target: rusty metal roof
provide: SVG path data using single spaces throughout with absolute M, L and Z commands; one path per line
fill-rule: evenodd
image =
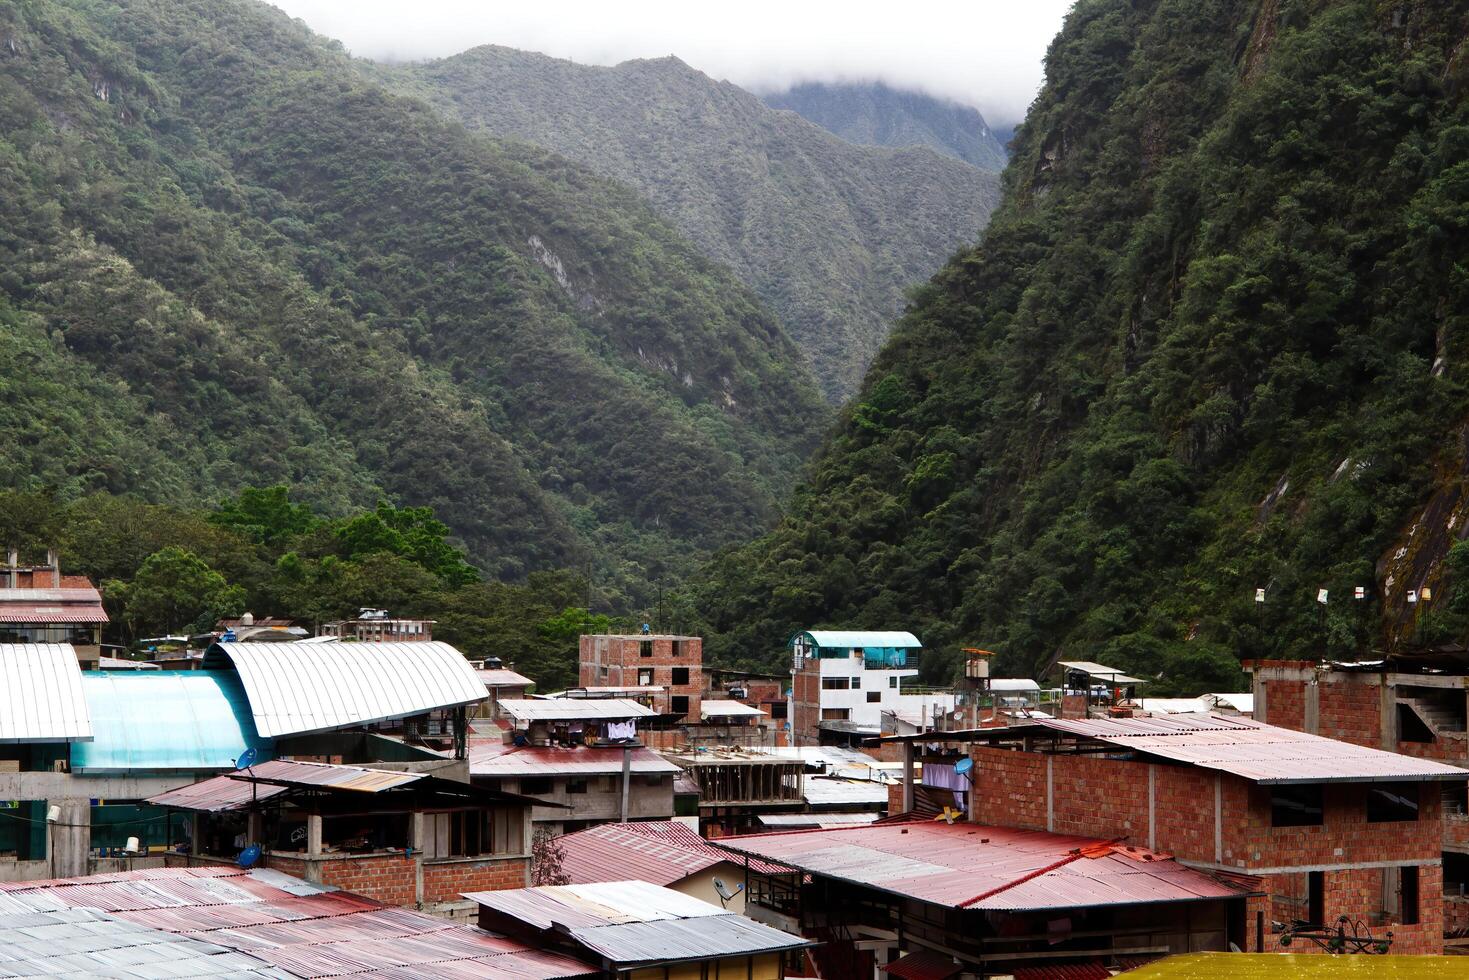
M 806 871 L 948 907 L 1015 911 L 1240 897 L 1242 890 L 1147 849 L 1110 844 L 1090 838 L 962 823 L 910 822 L 718 839 L 717 846 Z
M 1248 718 L 1210 714 L 1126 719 L 1036 719 L 1011 727 L 1011 732 L 1034 728 L 1066 733 L 1198 767 L 1226 772 L 1262 784 L 1469 779 L 1469 770 L 1258 722 Z
M 281 885 L 292 880 L 278 873 L 213 867 L 147 870 L 56 881 L 0 884 L 0 972 L 9 975 L 14 964 L 5 958 L 20 949 L 40 965 L 18 975 L 129 976 L 242 976 L 322 978 L 351 974 L 381 978 L 522 978 L 526 980 L 599 976 L 599 968 L 587 962 L 537 949 L 513 940 L 406 909 L 386 907 L 363 897 L 297 882 L 290 888 Z M 87 922 L 45 923 L 38 916 L 66 917 L 70 910 L 86 910 Z M 34 943 L 49 937 L 37 927 L 65 926 L 64 942 Z M 152 935 L 152 943 L 131 943 L 131 936 Z
M 160 806 L 208 812 L 248 809 L 254 802 L 272 798 L 299 786 L 336 791 L 375 793 L 412 783 L 425 777 L 421 773 L 383 771 L 343 765 L 277 760 L 256 764 L 249 769 L 223 775 L 172 790 L 151 798 L 147 802 Z
M 605 958 L 620 967 L 748 955 L 811 945 L 807 941 L 668 888 L 646 882 L 630 880 L 471 893 L 464 895 L 499 916 L 536 930 L 566 934 L 598 957 Z
M 93 739 L 94 731 L 82 684 L 82 675 L 75 651 L 70 644 L 0 644 L 0 742 L 61 742 Z
M 593 775 L 620 774 L 622 770 L 624 749 L 619 747 L 584 747 L 520 746 L 494 741 L 469 745 L 470 775 L 500 778 L 546 775 Z M 672 774 L 682 772 L 679 767 L 646 747 L 632 747 L 629 771 L 639 775 Z
M 67 623 L 100 624 L 109 622 L 109 617 L 100 603 L 80 603 L 76 602 L 54 603 L 23 602 L 11 600 L 0 600 L 0 622 L 19 624 L 52 624 Z
M 247 780 L 238 780 L 224 774 L 174 789 L 150 798 L 146 802 L 154 805 L 178 809 L 205 812 L 220 812 L 247 809 L 254 803 L 272 798 L 288 791 L 288 786 L 263 786 Z
M 573 884 L 627 880 L 630 876 L 657 885 L 669 885 L 719 864 L 742 860 L 726 851 L 715 847 L 687 825 L 674 821 L 647 821 L 623 824 L 604 824 L 562 836 L 557 840 L 563 851 L 562 868 Z M 765 873 L 788 873 L 791 869 L 767 862 L 754 861 L 752 867 Z
M 966 966 L 957 962 L 950 956 L 931 950 L 919 950 L 908 954 L 878 969 L 902 980 L 945 980 L 965 970 Z

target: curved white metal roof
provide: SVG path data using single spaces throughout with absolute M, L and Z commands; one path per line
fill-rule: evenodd
M 93 739 L 93 730 L 82 687 L 82 676 L 76 653 L 70 644 L 0 644 L 0 742 L 61 742 Z
M 802 635 L 811 637 L 817 646 L 823 648 L 920 648 L 922 645 L 915 635 L 907 631 L 816 630 L 808 630 L 793 637 L 792 642 Z
M 470 704 L 484 699 L 488 693 L 468 660 L 452 645 L 438 641 L 407 641 L 403 642 L 276 643 L 215 643 L 207 653 L 203 666 L 210 670 L 232 665 L 243 683 L 259 735 L 267 738 L 328 730 L 424 713 L 433 709 Z

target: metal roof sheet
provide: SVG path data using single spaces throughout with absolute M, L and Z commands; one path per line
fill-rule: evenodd
M 534 685 L 534 681 L 515 671 L 506 668 L 476 669 L 476 675 L 487 688 L 514 687 L 529 687 Z
M 1105 677 L 1109 682 L 1118 683 L 1146 683 L 1145 680 L 1129 676 L 1114 668 L 1093 662 L 1081 661 L 1057 661 L 1058 666 L 1094 677 Z
M 701 700 L 700 707 L 701 718 L 705 719 L 713 717 L 735 717 L 766 716 L 769 712 L 732 700 L 705 699 Z
M 0 644 L 0 742 L 58 742 L 84 740 L 93 738 L 93 726 L 82 686 L 82 675 L 75 651 L 70 644 Z
M 881 804 L 885 807 L 889 800 L 888 783 L 878 781 L 821 775 L 807 775 L 803 782 L 803 798 L 809 806 L 840 806 L 859 807 Z
M 690 827 L 675 821 L 648 821 L 623 824 L 603 824 L 562 836 L 557 840 L 563 851 L 562 868 L 573 884 L 627 880 L 630 876 L 657 885 L 669 885 L 716 865 L 739 860 L 728 852 L 713 846 Z M 768 873 L 785 873 L 792 869 L 766 862 L 756 862 L 756 869 Z
M 756 922 L 739 914 L 723 912 L 712 916 L 688 919 L 673 919 L 571 928 L 570 935 L 587 949 L 620 965 L 637 963 L 650 964 L 750 955 L 805 947 L 812 944 L 806 940 Z
M 1340 980 L 1344 977 L 1365 980 L 1439 980 L 1464 973 L 1464 959 L 1458 955 L 1330 956 L 1304 954 L 1210 952 L 1174 955 L 1134 968 L 1122 976 L 1139 980 L 1197 980 L 1202 977 L 1217 980 Z
M 57 588 L 14 588 L 10 587 L 0 588 L 0 602 L 36 602 L 55 603 L 78 602 L 101 603 L 101 595 L 96 588 L 89 585 L 85 587 L 74 586 Z
M 825 828 L 871 824 L 883 816 L 876 812 L 814 812 L 799 814 L 763 814 L 756 817 L 762 825 L 784 829 L 808 827 Z
M 308 787 L 342 791 L 375 793 L 409 784 L 424 778 L 422 773 L 376 770 L 353 766 L 282 760 L 261 762 L 247 770 L 216 777 L 176 789 L 151 798 L 147 802 L 161 806 L 208 812 L 218 812 L 248 808 L 253 803 L 279 795 L 294 787 Z
M 469 757 L 471 775 L 498 778 L 545 775 L 601 775 L 622 772 L 624 749 L 619 747 L 562 747 L 516 746 L 495 741 L 488 744 L 470 744 Z M 680 768 L 647 748 L 634 746 L 631 750 L 630 772 L 640 775 L 681 773 Z
M 1217 705 L 1225 705 L 1241 713 L 1252 714 L 1254 710 L 1254 693 L 1225 693 L 1209 693 L 1201 696 L 1204 700 L 1213 702 Z
M 20 975 L 127 976 L 206 976 L 326 978 L 347 974 L 385 978 L 516 978 L 524 980 L 599 976 L 592 964 L 407 909 L 388 908 L 361 896 L 302 888 L 283 888 L 279 872 L 257 874 L 228 867 L 147 870 L 56 881 L 0 884 L 0 975 L 12 975 L 7 957 L 27 942 L 45 942 L 45 969 Z M 31 916 L 21 930 L 35 930 L 42 912 L 76 919 L 87 928 L 35 940 L 5 932 L 7 916 Z M 147 936 L 151 941 L 119 949 L 119 937 Z M 231 963 L 233 972 L 207 970 L 217 963 Z
M 287 793 L 288 786 L 264 786 L 245 780 L 240 780 L 221 775 L 177 788 L 150 798 L 145 801 L 154 805 L 201 812 L 220 812 L 247 809 L 254 803 Z
M 717 846 L 827 876 L 948 907 L 1014 911 L 1239 897 L 1241 890 L 1146 849 L 1112 845 L 1090 838 L 962 823 L 902 822 L 846 828 L 718 839 Z M 1094 848 L 1097 856 L 1082 856 Z
M 506 699 L 498 702 L 499 709 L 518 721 L 532 721 L 623 720 L 657 716 L 657 712 L 633 700 L 616 698 L 557 698 L 553 699 Z
M 958 963 L 950 956 L 931 950 L 918 950 L 878 968 L 901 980 L 945 980 L 966 969 L 964 965 Z
M 1262 784 L 1469 779 L 1469 771 L 1444 764 L 1269 725 L 1239 716 L 1209 715 L 1175 715 L 1164 717 L 1120 719 L 1033 719 L 1011 727 L 1010 732 L 1033 727 L 1072 734 L 1173 761 L 1229 773 Z
M 71 769 L 80 772 L 119 772 L 137 770 L 210 770 L 235 769 L 235 762 L 247 748 L 255 748 L 261 757 L 268 757 L 273 745 L 256 734 L 243 688 L 233 673 L 213 671 L 89 671 L 81 675 L 83 690 L 93 722 L 94 740 L 75 744 L 71 753 Z
M 359 642 L 321 643 L 214 643 L 202 663 L 206 669 L 234 666 L 245 688 L 256 726 L 262 736 L 269 737 L 329 730 L 424 713 L 433 709 L 470 704 L 484 699 L 488 693 L 470 663 L 451 645 L 438 641 L 408 641 L 385 643 Z
M 922 645 L 915 635 L 907 631 L 816 630 L 809 630 L 792 637 L 792 642 L 799 636 L 808 636 L 819 648 L 921 648 Z
M 99 624 L 109 622 L 109 617 L 100 603 L 53 603 L 21 602 L 10 600 L 0 600 L 0 622 L 20 624 L 47 624 L 68 623 Z
M 701 917 L 725 914 L 725 910 L 679 892 L 644 881 L 620 880 L 613 881 L 466 893 L 464 897 L 540 929 L 549 929 L 555 925 L 574 927 Z

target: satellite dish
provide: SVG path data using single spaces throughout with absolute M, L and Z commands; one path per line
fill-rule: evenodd
M 242 850 L 238 856 L 237 861 L 237 865 L 244 870 L 253 867 L 260 859 L 262 851 L 259 845 L 251 844 Z
M 245 750 L 235 762 L 237 770 L 250 769 L 258 760 L 258 753 L 256 748 L 250 747 Z
M 973 757 L 964 757 L 956 763 L 954 769 L 956 774 L 967 776 L 973 768 L 974 762 Z
M 744 888 L 744 884 L 738 884 L 732 891 L 729 886 L 723 879 L 716 876 L 713 880 L 714 887 L 721 901 L 722 907 L 729 901 L 736 897 Z

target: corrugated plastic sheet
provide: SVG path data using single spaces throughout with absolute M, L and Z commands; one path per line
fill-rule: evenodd
M 234 666 L 244 686 L 257 729 L 265 738 L 322 731 L 419 714 L 438 709 L 482 701 L 488 693 L 471 665 L 452 645 L 437 641 L 383 643 L 361 642 L 307 643 L 214 643 L 202 663 L 207 670 Z
M 238 775 L 252 777 L 256 780 L 280 783 L 295 786 L 320 787 L 336 790 L 376 793 L 402 786 L 426 778 L 423 773 L 382 770 L 346 765 L 286 760 L 274 760 L 252 766 L 247 772 Z
M 92 739 L 94 733 L 91 717 L 83 691 L 81 670 L 75 651 L 70 644 L 0 644 L 0 742 L 60 742 Z
M 498 778 L 543 775 L 580 775 L 621 774 L 624 749 L 616 747 L 541 747 L 533 746 L 519 747 L 495 741 L 487 744 L 471 745 L 469 751 L 470 771 L 472 775 Z M 681 769 L 648 748 L 632 748 L 629 771 L 639 775 L 679 773 Z
M 1273 784 L 1342 781 L 1360 782 L 1377 781 L 1469 779 L 1469 771 L 1448 765 L 1265 724 L 1237 716 L 1207 715 L 1179 715 L 1164 717 L 1096 720 L 1042 719 L 1009 729 L 1013 732 L 1029 726 L 1081 736 L 1146 754 L 1228 773 L 1262 784 Z
M 963 965 L 956 963 L 950 956 L 930 950 L 919 950 L 908 954 L 880 968 L 891 976 L 904 980 L 946 980 L 965 969 Z
M 557 840 L 563 851 L 562 868 L 572 884 L 626 880 L 630 877 L 658 885 L 669 885 L 720 863 L 741 861 L 728 852 L 715 847 L 688 826 L 674 821 L 648 821 L 624 824 L 604 824 L 562 836 Z M 788 873 L 791 869 L 766 862 L 754 861 L 751 866 L 765 873 Z
M 94 740 L 74 745 L 71 756 L 72 769 L 81 772 L 120 772 L 138 770 L 231 770 L 247 748 L 255 748 L 261 757 L 269 757 L 272 743 L 257 736 L 243 688 L 233 673 L 212 671 L 95 671 L 82 674 L 82 686 L 94 726 Z
M 1051 868 L 1082 850 L 1102 843 L 1095 839 L 961 823 L 914 822 L 718 839 L 718 847 L 944 906 L 1012 911 L 1237 897 L 1241 890 L 1141 848 L 1109 847 L 1101 857 L 1082 857 Z
M 425 980 L 432 978 L 524 978 L 528 980 L 597 976 L 598 970 L 586 962 L 536 949 L 480 930 L 404 909 L 384 907 L 368 899 L 340 892 L 296 895 L 268 883 L 272 878 L 229 868 L 160 869 L 49 882 L 0 885 L 0 910 L 16 903 L 52 910 L 91 907 L 93 929 L 67 938 L 65 950 L 51 942 L 50 951 L 71 956 L 108 956 L 115 938 L 150 931 L 159 941 L 143 947 L 149 952 L 135 972 L 115 975 L 149 977 L 227 975 L 197 968 L 195 953 L 202 947 L 233 961 L 236 976 L 321 978 L 345 975 Z M 7 975 L 4 953 L 0 951 L 0 976 Z M 7 915 L 37 914 L 0 912 L 0 931 Z M 88 976 L 103 972 L 94 964 Z
M 766 716 L 769 712 L 732 700 L 705 699 L 701 701 L 700 708 L 701 718 Z
M 575 721 L 624 720 L 656 716 L 655 711 L 633 700 L 616 698 L 567 698 L 548 699 L 509 699 L 497 701 L 500 710 L 518 721 Z

